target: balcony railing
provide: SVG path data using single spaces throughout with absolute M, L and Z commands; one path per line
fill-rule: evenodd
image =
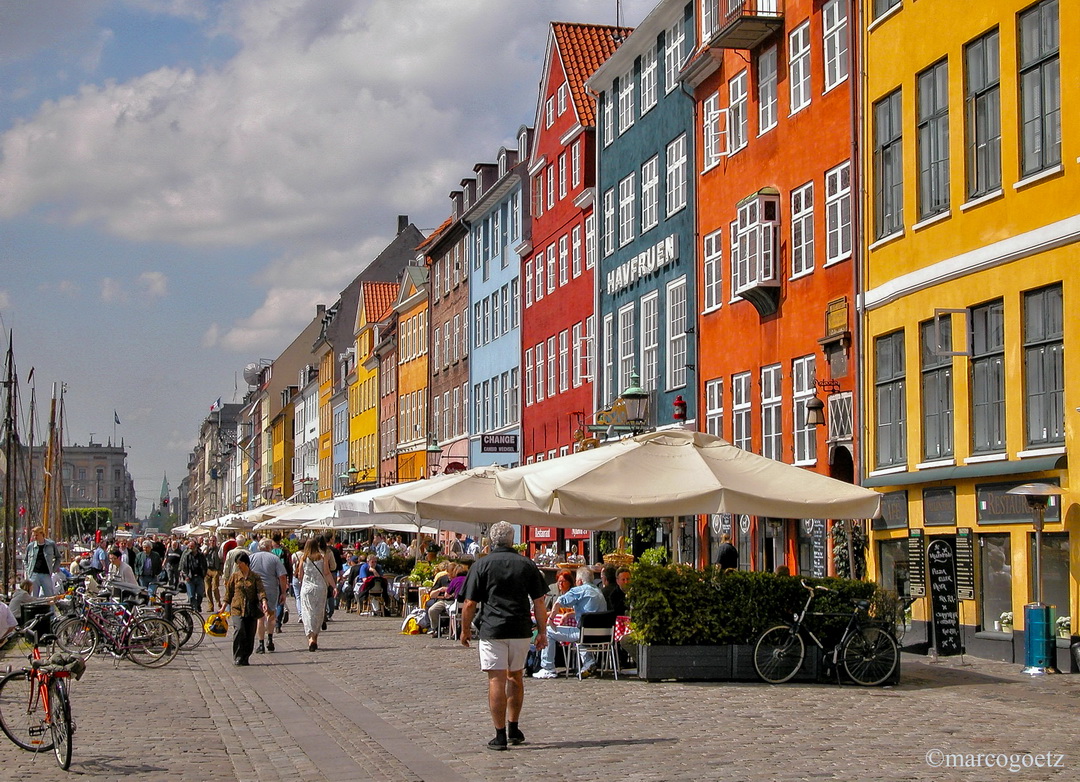
M 720 11 L 718 28 L 707 44 L 713 48 L 753 50 L 783 26 L 783 0 L 719 0 Z

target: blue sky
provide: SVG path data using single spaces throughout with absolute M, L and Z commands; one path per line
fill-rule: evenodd
M 519 125 L 532 123 L 549 21 L 616 22 L 615 0 L 0 0 L 0 327 L 12 333 L 21 381 L 33 366 L 40 407 L 46 409 L 52 381 L 66 383 L 67 441 L 76 445 L 112 439 L 114 409 L 123 422 L 114 431 L 126 443 L 142 516 L 151 510 L 166 472 L 174 492 L 213 400 L 239 401 L 246 389 L 239 374 L 249 361 L 276 357 L 312 317 L 317 303 L 328 303 L 392 239 L 398 214 L 407 214 L 422 231 L 436 227 L 449 212 L 448 194 L 479 160 L 491 160 L 500 145 L 513 143 Z M 635 25 L 652 9 L 655 0 L 621 0 L 621 23 Z

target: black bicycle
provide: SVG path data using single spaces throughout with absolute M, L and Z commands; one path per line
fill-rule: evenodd
M 848 621 L 839 641 L 825 657 L 826 664 L 835 672 L 839 683 L 841 669 L 855 683 L 865 686 L 879 685 L 891 678 L 899 663 L 899 646 L 893 636 L 885 627 L 869 618 L 870 600 L 853 599 L 853 610 L 850 614 L 811 612 L 810 608 L 817 591 L 834 592 L 823 586 L 811 586 L 804 580 L 802 584 L 810 593 L 801 611 L 795 614 L 793 621 L 769 628 L 758 638 L 754 651 L 755 670 L 764 681 L 775 684 L 787 682 L 794 677 L 801 667 L 805 656 L 807 638 L 824 652 L 825 644 L 803 623 L 808 616 L 834 616 L 847 617 Z

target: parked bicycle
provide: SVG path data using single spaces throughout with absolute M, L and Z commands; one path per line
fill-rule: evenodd
M 172 662 L 179 650 L 179 635 L 173 625 L 161 618 L 138 616 L 121 603 L 107 598 L 87 596 L 84 587 L 74 590 L 72 605 L 75 615 L 62 620 L 55 628 L 56 644 L 62 650 L 85 659 L 93 655 L 101 647 L 118 659 L 126 658 L 143 667 L 160 667 Z
M 839 684 L 841 669 L 855 683 L 865 686 L 875 686 L 887 681 L 893 674 L 899 662 L 899 647 L 891 633 L 867 615 L 871 601 L 859 599 L 853 601 L 854 608 L 850 614 L 811 612 L 810 608 L 817 591 L 835 592 L 823 586 L 812 586 L 803 579 L 802 584 L 810 593 L 801 611 L 795 614 L 793 621 L 772 627 L 763 632 L 757 641 L 754 651 L 754 663 L 757 673 L 766 682 L 777 684 L 791 680 L 802 666 L 805 656 L 807 638 L 825 653 L 826 645 L 804 623 L 808 616 L 826 617 L 830 616 L 847 617 L 848 621 L 837 644 L 823 657 L 831 672 L 835 672 Z
M 148 604 L 136 606 L 136 612 L 139 616 L 160 618 L 172 624 L 178 632 L 180 648 L 193 649 L 198 647 L 205 638 L 205 618 L 189 604 L 178 604 L 174 602 L 175 591 L 160 585 L 155 595 L 147 597 Z
M 48 661 L 41 656 L 40 644 L 51 639 L 48 629 L 52 616 L 40 615 L 21 631 L 31 644 L 30 667 L 10 673 L 0 679 L 0 728 L 9 739 L 22 749 L 35 752 L 52 751 L 61 768 L 68 770 L 72 755 L 72 737 L 77 727 L 72 717 L 67 681 L 73 675 L 78 681 L 86 667 L 82 659 L 55 654 Z

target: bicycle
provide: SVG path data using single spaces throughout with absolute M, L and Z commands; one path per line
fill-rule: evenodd
M 811 586 L 804 579 L 801 585 L 810 592 L 801 611 L 795 614 L 794 621 L 770 627 L 759 636 L 754 649 L 754 663 L 757 673 L 764 681 L 775 684 L 787 682 L 794 677 L 802 665 L 805 655 L 806 644 L 803 634 L 825 653 L 826 647 L 811 630 L 803 627 L 806 616 L 829 616 L 848 617 L 848 622 L 838 642 L 825 657 L 827 663 L 836 674 L 839 684 L 841 666 L 851 680 L 860 685 L 873 686 L 883 683 L 892 676 L 899 662 L 899 647 L 891 633 L 867 617 L 870 601 L 861 599 L 853 600 L 854 609 L 850 614 L 810 612 L 816 591 L 835 592 L 824 586 Z
M 0 679 L 0 728 L 11 741 L 24 750 L 39 752 L 52 750 L 60 767 L 65 770 L 69 768 L 72 756 L 72 736 L 77 728 L 72 716 L 67 684 L 69 677 L 80 679 L 85 669 L 85 663 L 76 657 L 67 658 L 54 654 L 47 662 L 41 655 L 39 644 L 49 633 L 37 631 L 37 626 L 46 620 L 52 620 L 50 615 L 37 616 L 22 632 L 31 642 L 30 667 L 10 673 Z M 19 686 L 24 682 L 28 682 L 28 690 Z
M 131 612 L 122 603 L 86 597 L 84 588 L 76 589 L 73 604 L 76 614 L 61 621 L 55 629 L 56 645 L 62 650 L 86 659 L 93 655 L 100 646 L 118 659 L 126 658 L 141 666 L 153 668 L 166 665 L 176 657 L 179 649 L 179 635 L 173 625 L 158 617 L 141 617 Z
M 138 605 L 135 610 L 138 615 L 144 617 L 156 617 L 167 621 L 176 628 L 179 638 L 179 647 L 186 649 L 196 649 L 205 638 L 204 617 L 189 604 L 176 604 L 173 600 L 176 591 L 162 586 L 157 589 L 157 594 L 149 597 L 150 605 Z

